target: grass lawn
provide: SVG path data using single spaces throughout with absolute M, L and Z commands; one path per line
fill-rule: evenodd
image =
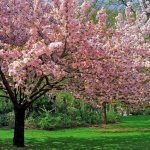
M 21 150 L 150 150 L 150 116 L 139 116 L 135 117 L 131 116 L 130 117 L 126 117 L 122 118 L 122 122 L 117 124 L 103 126 L 98 128 L 87 128 L 69 129 L 54 131 L 32 130 L 26 130 L 25 132 L 26 144 L 26 148 L 22 148 Z M 0 129 L 0 150 L 17 150 L 11 146 L 12 144 L 13 130 Z

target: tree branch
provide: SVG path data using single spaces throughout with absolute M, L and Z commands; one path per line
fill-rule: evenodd
M 4 95 L 0 95 L 1 98 L 5 98 L 10 99 L 10 97 Z
M 34 99 L 27 103 L 25 103 L 25 109 L 27 109 L 29 107 L 39 98 L 49 91 L 51 89 L 45 89 L 42 93 L 35 97 Z
M 65 80 L 66 78 L 67 77 L 63 77 L 63 78 L 59 80 L 52 83 L 49 84 L 51 85 L 46 85 L 44 86 L 38 91 L 29 97 L 30 100 L 31 98 L 31 101 L 29 102 L 25 102 L 24 105 L 25 109 L 26 109 L 30 106 L 39 98 L 45 94 L 50 90 L 54 88 L 58 90 L 61 90 L 62 88 L 61 89 L 62 85 L 58 86 L 60 85 L 56 86 L 56 85 L 61 82 Z M 47 87 L 47 88 L 44 87 L 48 86 Z
M 124 0 L 120 0 L 124 6 L 125 5 L 127 8 L 127 4 Z M 135 12 L 132 7 L 131 10 L 134 14 Z
M 31 94 L 29 98 L 30 99 L 32 99 L 33 98 L 41 92 L 42 92 L 42 91 L 47 85 L 48 84 L 44 85 L 38 90 L 34 92 L 36 93 Z
M 18 103 L 17 102 L 14 94 L 6 78 L 1 69 L 0 67 L 0 75 L 3 83 L 8 93 L 10 98 L 14 105 L 14 107 L 18 107 Z
M 31 93 L 37 92 L 36 91 L 37 89 L 41 84 L 44 78 L 45 77 L 41 77 L 38 81 L 34 88 L 33 89 Z

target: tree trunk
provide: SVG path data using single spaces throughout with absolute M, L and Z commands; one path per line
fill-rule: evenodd
M 13 145 L 19 147 L 24 147 L 24 124 L 25 114 L 25 110 L 23 109 L 16 109 L 14 110 L 15 112 L 15 123 L 14 134 Z
M 107 124 L 107 104 L 108 103 L 104 102 L 102 104 L 102 120 L 103 124 Z
M 130 114 L 130 110 L 128 105 L 127 107 L 127 116 L 131 115 Z
M 106 108 L 107 106 L 107 112 L 111 111 L 110 110 L 110 104 L 108 102 Z
M 118 105 L 114 104 L 114 112 L 117 112 L 117 106 Z

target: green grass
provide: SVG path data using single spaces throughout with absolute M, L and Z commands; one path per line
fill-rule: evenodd
M 125 117 L 121 118 L 121 123 L 112 124 L 104 126 L 101 126 L 103 127 L 99 129 L 100 131 L 109 132 L 134 132 L 132 131 L 137 132 L 135 131 L 139 132 L 143 132 L 150 131 L 150 116 L 128 116 L 130 117 Z
M 85 128 L 69 129 L 54 131 L 32 130 L 26 130 L 26 135 L 25 133 L 26 141 L 26 148 L 20 149 L 23 150 L 150 150 L 150 116 L 139 116 L 135 117 L 129 116 L 131 117 L 126 117 L 122 118 L 122 122 L 117 124 L 103 126 L 98 128 Z M 0 129 L 0 150 L 17 150 L 11 146 L 12 142 L 13 130 Z

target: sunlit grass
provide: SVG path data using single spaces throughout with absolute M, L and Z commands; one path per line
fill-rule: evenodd
M 130 116 L 131 117 L 125 117 L 123 118 L 121 123 L 103 126 L 98 128 L 85 128 L 69 129 L 54 131 L 32 130 L 26 130 L 26 135 L 25 133 L 26 141 L 26 148 L 22 149 L 23 150 L 149 150 L 150 148 L 150 116 L 138 116 L 134 117 Z M 13 130 L 0 129 L 0 150 L 14 150 L 17 148 L 13 148 L 12 145 Z

